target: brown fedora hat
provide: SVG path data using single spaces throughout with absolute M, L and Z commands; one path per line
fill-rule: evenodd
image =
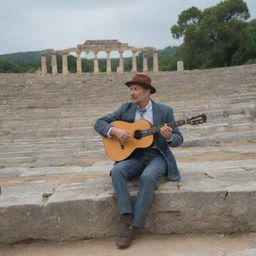
M 136 73 L 138 74 L 135 74 L 131 81 L 126 82 L 125 85 L 127 85 L 129 87 L 133 84 L 138 84 L 142 86 L 143 86 L 144 89 L 150 89 L 151 94 L 153 94 L 157 91 L 156 90 L 151 84 L 151 78 L 145 74 L 140 73 Z

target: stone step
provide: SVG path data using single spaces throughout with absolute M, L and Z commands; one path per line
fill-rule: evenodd
M 15 147 L 10 150 L 7 148 L 0 156 L 1 167 L 5 167 L 20 164 L 18 165 L 26 167 L 51 166 L 55 166 L 75 164 L 84 166 L 91 165 L 92 163 L 101 159 L 108 159 L 101 141 L 98 142 L 84 147 L 78 145 L 71 147 L 62 147 L 57 145 L 48 149 L 45 146 L 40 149 L 31 147 Z M 179 161 L 204 161 L 204 159 L 232 159 L 233 157 L 241 159 L 249 159 L 255 157 L 255 153 L 253 150 L 254 144 L 249 144 L 256 140 L 255 135 L 246 133 L 244 134 L 239 134 L 240 138 L 240 146 L 235 145 L 234 147 L 229 148 L 225 147 L 225 141 L 228 143 L 234 143 L 234 139 L 238 134 L 227 134 L 227 138 L 213 138 L 213 137 L 202 139 L 186 141 L 180 149 L 173 148 L 172 150 Z M 250 143 L 243 146 L 246 140 Z M 207 147 L 207 145 L 212 145 L 216 147 Z M 195 148 L 194 146 L 199 146 L 199 148 Z M 247 151 L 244 151 L 247 146 Z
M 84 137 L 84 140 L 87 140 L 88 137 L 96 136 L 97 134 L 91 125 L 91 127 L 87 127 L 81 126 L 83 127 L 61 128 L 56 127 L 54 128 L 38 128 L 28 129 L 30 128 L 20 130 L 8 129 L 0 129 L 0 136 L 11 139 L 16 138 L 51 138 L 53 139 L 59 137 Z M 184 135 L 188 136 L 192 135 L 212 135 L 221 132 L 225 132 L 230 131 L 235 132 L 242 131 L 240 132 L 249 131 L 254 128 L 255 124 L 251 122 L 251 123 L 246 122 L 248 119 L 241 119 L 241 123 L 235 122 L 237 123 L 213 124 L 206 124 L 201 126 L 193 127 L 189 126 L 185 127 L 180 127 L 180 129 Z
M 92 127 L 88 128 L 82 127 L 70 128 L 66 128 L 58 129 L 57 126 L 54 130 L 54 128 L 48 129 L 50 128 L 38 129 L 28 129 L 19 131 L 15 130 L 10 130 L 6 129 L 4 130 L 0 130 L 0 137 L 3 133 L 4 136 L 11 138 L 24 138 L 22 139 L 29 138 L 50 138 L 61 137 L 65 137 L 80 136 L 78 137 L 84 136 L 84 138 L 97 135 L 97 134 Z
M 30 146 L 29 148 L 21 148 L 23 147 L 11 148 L 4 151 L 6 152 L 1 152 L 0 155 L 0 159 L 4 160 L 4 159 L 8 158 L 25 157 L 34 156 L 32 157 L 43 155 L 49 155 L 53 156 L 62 155 L 66 155 L 68 154 L 74 156 L 88 156 L 88 154 L 95 154 L 96 151 L 98 155 L 100 151 L 104 151 L 103 146 L 101 142 L 97 143 L 99 144 L 92 145 L 94 144 L 86 146 L 88 147 L 82 147 L 78 145 L 74 146 L 66 147 L 57 146 L 57 145 L 53 148 L 48 149 L 43 147 L 39 149 L 35 147 Z
M 232 159 L 238 159 L 242 160 L 255 159 L 256 157 L 256 149 L 254 144 L 245 144 L 241 145 L 228 146 L 230 145 L 208 147 L 200 147 L 196 148 L 194 147 L 190 147 L 172 148 L 172 151 L 176 158 L 178 163 L 183 162 L 203 162 L 211 160 L 213 162 L 218 160 L 225 161 Z M 86 163 L 87 160 L 92 160 L 98 158 L 96 163 L 99 162 L 99 158 L 104 159 L 108 159 L 105 153 L 104 149 L 100 148 L 101 149 L 90 151 L 78 151 L 74 154 L 76 161 L 72 162 L 75 164 L 82 163 Z
M 4 156 L 8 154 L 15 153 L 28 153 L 35 152 L 39 153 L 42 152 L 67 151 L 75 151 L 79 150 L 86 151 L 94 150 L 99 148 L 103 148 L 102 140 L 101 136 L 95 135 L 97 136 L 92 136 L 86 139 L 83 137 L 63 137 L 61 138 L 57 137 L 51 140 L 51 139 L 40 138 L 33 140 L 23 140 L 25 139 L 10 141 L 12 140 L 5 140 L 0 143 L 1 147 L 0 154 Z M 185 141 L 182 147 L 195 146 L 203 146 L 212 145 L 218 146 L 223 143 L 240 142 L 246 143 L 244 142 L 254 143 L 256 134 L 256 132 L 251 130 L 252 131 L 236 132 L 226 132 L 216 133 L 210 136 L 198 136 L 198 133 L 193 133 L 197 135 L 196 137 L 192 135 L 188 136 L 184 132 L 184 137 Z
M 214 133 L 216 134 L 210 136 L 194 137 L 193 139 L 192 135 L 189 139 L 190 140 L 185 140 L 182 146 L 185 147 L 208 146 L 217 146 L 222 144 L 223 143 L 230 143 L 239 142 L 244 143 L 246 142 L 251 143 L 255 143 L 256 141 L 256 132 L 254 131 L 247 131 L 245 132 L 228 132 Z
M 5 113 L 1 113 L 2 119 L 10 122 L 11 120 L 18 121 L 25 121 L 21 118 L 26 118 L 31 120 L 36 119 L 49 119 L 55 118 L 64 119 L 69 119 L 73 118 L 75 119 L 86 120 L 87 117 L 91 117 L 93 116 L 98 117 L 100 112 L 105 113 L 113 111 L 115 107 L 119 107 L 121 103 L 117 104 L 108 104 L 108 107 L 100 106 L 96 106 L 89 104 L 91 106 L 82 105 L 76 106 L 78 107 L 70 106 L 67 109 L 63 106 L 58 108 L 53 109 L 49 108 L 41 109 L 11 109 L 9 110 L 5 109 Z M 242 116 L 246 115 L 250 116 L 252 112 L 256 110 L 256 104 L 244 103 L 233 105 L 228 106 L 219 104 L 215 106 L 211 104 L 208 108 L 206 105 L 189 106 L 187 103 L 185 107 L 178 106 L 175 112 L 177 117 L 186 118 L 191 115 L 197 115 L 201 112 L 205 112 L 212 119 L 214 119 L 222 117 L 227 118 L 231 116 L 241 115 Z M 210 107 L 211 109 L 207 109 Z
M 33 97 L 27 99 L 23 97 L 19 98 L 14 95 L 13 99 L 6 96 L 0 97 L 1 102 L 5 108 L 8 106 L 12 109 L 38 109 L 51 108 L 53 109 L 63 107 L 70 107 L 89 106 L 93 104 L 97 105 L 98 101 L 96 95 L 92 95 L 91 94 L 91 99 L 86 97 L 90 97 L 89 94 L 76 96 L 76 98 L 66 97 L 68 96 L 63 97 L 63 95 L 54 97 L 52 100 L 40 94 L 38 97 L 33 96 Z M 185 106 L 189 105 L 193 106 L 193 102 L 198 102 L 200 105 L 210 103 L 218 105 L 237 104 L 255 104 L 255 93 L 251 93 L 250 96 L 246 95 L 238 97 L 235 95 L 230 95 L 225 98 L 224 97 L 217 99 L 219 100 L 205 97 L 199 100 L 194 94 L 188 98 L 178 98 L 172 99 L 172 102 L 178 102 L 175 104 L 179 104 Z M 113 95 L 113 100 L 110 102 L 117 104 L 129 99 L 127 94 L 123 93 L 120 95 Z M 170 97 L 165 99 L 161 97 L 161 102 L 170 102 Z M 103 103 L 109 103 L 107 99 L 102 98 Z M 186 105 L 184 102 L 185 99 Z M 56 97 L 58 97 L 57 101 Z
M 1 114 L 1 123 L 3 124 L 8 123 L 23 122 L 26 120 L 42 122 L 44 119 L 46 123 L 47 122 L 53 122 L 57 120 L 72 120 L 73 117 L 75 121 L 76 120 L 82 120 L 86 121 L 87 119 L 94 120 L 100 116 L 109 112 L 112 112 L 115 108 L 119 107 L 120 103 L 115 106 L 112 105 L 108 108 L 99 107 L 95 108 L 92 105 L 88 110 L 88 107 L 73 108 L 64 109 L 66 108 L 52 109 L 35 109 L 15 110 L 11 111 L 5 110 L 5 112 Z M 175 109 L 176 119 L 185 118 L 195 115 L 197 115 L 203 112 L 209 117 L 209 120 L 216 120 L 225 118 L 231 119 L 238 118 L 243 117 L 242 118 L 246 117 L 251 119 L 255 119 L 255 114 L 256 105 L 247 104 L 242 104 L 241 106 L 231 107 L 226 108 L 221 106 L 218 107 L 210 106 L 215 108 L 214 112 L 213 110 L 208 110 L 203 106 L 198 105 L 196 108 L 186 106 L 185 110 L 179 107 L 174 107 L 178 110 Z M 221 107 L 220 111 L 217 109 Z
M 69 133 L 68 132 L 76 134 L 77 131 L 79 134 L 84 131 L 90 132 L 96 120 L 100 115 L 96 116 L 98 117 L 93 116 L 82 120 L 70 119 L 72 118 L 67 119 L 55 118 L 52 119 L 28 120 L 25 123 L 25 117 L 22 121 L 14 120 L 6 122 L 1 121 L 0 126 L 0 130 L 4 135 L 4 132 L 8 132 L 14 134 L 18 134 L 22 133 L 27 134 L 30 130 L 32 134 L 37 133 L 65 133 Z M 228 126 L 233 127 L 243 126 L 246 127 L 254 126 L 255 122 L 250 115 L 237 115 L 235 116 L 231 116 L 228 118 L 216 119 L 212 119 L 209 116 L 206 123 L 202 125 L 195 126 L 187 125 L 179 128 L 185 130 L 190 130 L 195 128 L 203 130 L 222 129 Z M 185 118 L 176 118 L 176 120 L 182 120 Z
M 45 239 L 55 241 L 88 239 L 97 237 L 117 235 L 121 230 L 121 219 L 119 218 L 110 178 L 108 174 L 107 166 L 82 167 L 35 169 L 31 177 L 25 169 L 16 169 L 16 178 L 10 177 L 9 181 L 1 177 L 2 191 L 0 199 L 0 218 L 1 230 L 0 243 L 11 243 L 31 239 Z M 176 233 L 215 232 L 219 233 L 230 232 L 256 232 L 255 214 L 256 178 L 256 159 L 251 160 L 197 163 L 193 165 L 189 163 L 181 163 L 180 167 L 183 178 L 178 182 L 167 181 L 164 177 L 160 180 L 153 203 L 146 219 L 143 231 L 154 233 Z M 58 172 L 64 175 L 84 175 L 82 182 L 70 183 L 66 180 L 62 182 L 53 179 Z M 138 180 L 128 184 L 133 198 L 138 190 Z M 19 179 L 27 181 L 19 184 Z M 102 211 L 104 211 L 104 218 L 102 218 Z
M 64 141 L 61 145 L 61 142 L 57 142 L 53 144 L 42 143 L 39 145 L 37 145 L 33 143 L 20 143 L 22 144 L 16 143 L 18 144 L 12 143 L 14 144 L 8 145 L 8 144 L 1 147 L 0 155 L 0 159 L 9 158 L 19 157 L 24 156 L 31 156 L 45 154 L 47 153 L 52 155 L 61 154 L 68 154 L 73 155 L 77 153 L 75 152 L 83 152 L 94 151 L 92 150 L 103 148 L 103 146 L 101 140 L 94 143 L 88 143 L 80 142 L 65 145 Z
M 74 98 L 74 93 L 80 99 L 82 99 L 78 96 L 92 95 L 96 96 L 98 92 L 102 92 L 102 87 L 99 85 L 100 81 L 96 84 L 84 85 L 76 85 L 77 77 L 69 85 L 64 87 L 60 85 L 53 84 L 50 86 L 45 86 L 45 81 L 42 81 L 40 86 L 36 87 L 32 85 L 19 85 L 15 86 L 11 85 L 6 85 L 9 87 L 0 86 L 0 98 L 5 97 L 12 98 L 14 95 L 18 97 L 26 99 L 30 97 L 33 98 L 34 96 L 40 98 L 39 95 L 46 97 L 48 99 L 52 99 L 57 96 L 63 96 L 67 97 Z M 164 82 L 162 78 L 166 75 L 170 80 L 171 75 L 171 71 L 167 73 L 161 73 L 161 77 L 157 78 L 158 80 L 158 85 L 155 86 L 161 91 L 164 90 L 170 91 L 177 92 L 184 87 L 184 91 L 185 93 L 193 91 L 193 95 L 200 99 L 200 95 L 201 96 L 212 98 L 213 97 L 217 99 L 221 95 L 221 91 L 218 91 L 222 86 L 221 82 L 219 88 L 214 87 L 210 84 L 211 87 L 206 87 L 200 83 L 197 85 L 191 84 L 189 88 L 184 86 L 190 82 L 185 80 L 181 85 L 177 86 L 173 86 L 171 81 Z M 228 92 L 228 98 L 234 95 L 238 98 L 249 97 L 256 92 L 252 90 L 254 85 L 253 83 L 245 83 L 242 81 L 238 81 L 240 84 L 235 87 L 226 86 L 225 88 L 221 88 L 223 92 Z M 118 89 L 118 90 L 113 91 L 113 94 L 120 96 L 127 92 L 127 88 L 114 79 L 113 83 L 105 86 L 105 88 L 114 87 Z M 210 97 L 206 92 L 214 92 L 215 94 Z M 181 96 L 187 96 L 187 94 L 180 94 L 176 96 L 181 99 Z M 208 90 L 195 90 L 195 88 L 202 88 L 202 87 Z M 174 97 L 172 94 L 170 97 Z M 150 75 L 154 76 L 153 74 Z
M 156 251 L 159 255 L 192 256 L 190 255 L 203 256 L 256 256 L 255 242 L 256 238 L 256 233 L 240 233 L 204 234 L 147 234 L 149 233 L 142 234 L 138 232 L 136 238 L 132 243 L 132 247 L 124 254 L 128 256 L 134 255 L 147 256 L 155 256 Z M 110 238 L 98 238 L 94 239 L 61 243 L 48 241 L 33 241 L 25 243 L 20 243 L 12 245 L 3 245 L 1 249 L 2 255 L 10 255 L 21 256 L 34 255 L 36 256 L 41 255 L 54 256 L 58 255 L 73 256 L 87 255 L 102 256 L 104 252 L 108 252 L 108 255 L 115 256 L 119 256 L 120 252 L 115 245 L 116 236 Z

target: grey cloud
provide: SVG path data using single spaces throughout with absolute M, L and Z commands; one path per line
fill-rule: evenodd
M 171 38 L 170 27 L 176 23 L 180 12 L 192 6 L 196 6 L 202 10 L 221 1 L 219 0 L 156 0 L 94 0 L 21 0 L 13 0 L 5 1 L 1 0 L 1 4 L 0 15 L 1 19 L 0 26 L 1 35 L 0 46 L 0 54 L 19 51 L 39 50 L 47 48 L 61 49 L 73 47 L 90 39 L 116 39 L 138 47 L 151 46 L 158 48 L 163 48 L 169 45 L 176 45 L 182 43 Z M 246 0 L 251 13 L 251 16 L 255 18 L 256 4 L 256 0 Z

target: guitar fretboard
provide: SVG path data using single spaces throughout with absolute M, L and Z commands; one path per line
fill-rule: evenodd
M 157 126 L 153 126 L 152 128 L 144 130 L 141 130 L 142 137 L 143 137 L 155 134 L 161 131 L 159 130 L 165 125 L 161 125 Z M 172 128 L 173 129 L 179 126 L 181 126 L 187 124 L 187 120 L 185 119 L 183 120 L 175 121 L 171 123 L 165 124 L 168 126 Z

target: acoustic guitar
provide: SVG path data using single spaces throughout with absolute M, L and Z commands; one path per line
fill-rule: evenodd
M 144 119 L 141 119 L 133 123 L 121 121 L 115 121 L 110 124 L 117 128 L 122 129 L 129 133 L 132 137 L 124 143 L 121 143 L 118 138 L 114 136 L 110 138 L 108 137 L 103 137 L 103 143 L 107 154 L 109 158 L 115 161 L 120 161 L 125 159 L 130 156 L 133 151 L 138 148 L 146 148 L 151 146 L 153 142 L 153 135 L 159 132 L 164 125 L 156 126 L 152 126 L 152 124 Z M 194 116 L 183 120 L 177 121 L 171 122 L 173 123 L 165 124 L 173 129 L 179 126 L 186 125 L 186 124 L 195 125 L 201 124 L 206 122 L 207 118 L 205 114 L 199 114 L 201 115 Z

